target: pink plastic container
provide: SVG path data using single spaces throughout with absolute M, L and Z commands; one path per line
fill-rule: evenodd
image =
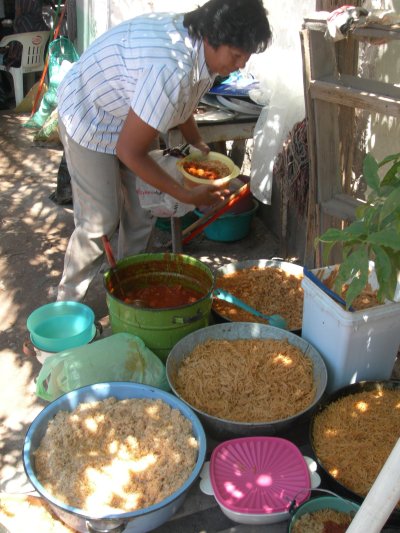
M 309 490 L 311 485 L 309 468 L 303 456 L 298 448 L 288 440 L 277 437 L 247 437 L 229 440 L 218 445 L 213 451 L 210 461 L 210 479 L 214 495 L 223 512 L 232 519 L 244 523 L 261 523 L 276 522 L 287 519 L 289 515 L 289 508 L 295 499 L 298 505 L 307 500 L 310 495 Z

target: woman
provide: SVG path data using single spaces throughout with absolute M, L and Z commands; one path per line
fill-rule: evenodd
M 212 205 L 228 192 L 214 185 L 203 185 L 187 190 L 180 185 L 148 155 L 160 134 L 166 134 L 171 128 L 179 127 L 186 141 L 207 154 L 210 149 L 201 137 L 193 115 L 200 99 L 211 87 L 217 75 L 225 76 L 244 67 L 251 54 L 264 51 L 272 38 L 266 11 L 261 0 L 210 0 L 202 6 L 186 14 L 156 13 L 143 15 L 122 23 L 99 37 L 85 52 L 64 78 L 59 88 L 58 103 L 60 130 L 72 183 L 75 227 L 67 248 L 62 278 L 58 290 L 58 300 L 82 300 L 91 282 L 101 265 L 103 253 L 100 239 L 103 234 L 112 235 L 119 225 L 118 258 L 145 251 L 155 221 L 147 211 L 141 210 L 135 189 L 135 175 L 162 191 L 169 194 L 181 202 L 196 205 Z

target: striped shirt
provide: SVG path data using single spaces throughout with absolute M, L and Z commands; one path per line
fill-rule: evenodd
M 105 33 L 93 42 L 68 72 L 60 84 L 58 91 L 58 112 L 67 132 L 78 144 L 92 150 L 111 154 L 115 154 L 116 143 L 130 107 L 141 119 L 159 132 L 164 133 L 189 119 L 200 99 L 212 86 L 215 76 L 209 73 L 205 60 L 203 42 L 193 42 L 184 27 L 182 14 L 151 13 L 123 22 Z

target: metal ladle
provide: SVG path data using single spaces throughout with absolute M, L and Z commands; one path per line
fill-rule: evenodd
M 285 319 L 280 315 L 276 314 L 270 315 L 266 315 L 260 312 L 254 308 L 244 302 L 230 293 L 224 290 L 218 288 L 214 290 L 214 296 L 229 303 L 233 304 L 254 315 L 268 321 L 270 325 L 276 327 L 287 330 L 288 329 L 288 325 Z

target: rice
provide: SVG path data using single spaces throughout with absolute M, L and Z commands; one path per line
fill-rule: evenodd
M 160 502 L 181 487 L 190 475 L 196 463 L 199 445 L 193 435 L 191 422 L 178 411 L 161 400 L 143 399 L 118 400 L 110 398 L 102 401 L 80 404 L 73 412 L 60 411 L 49 424 L 46 433 L 34 455 L 37 478 L 50 493 L 64 503 L 98 516 L 118 511 L 126 512 L 135 511 Z

